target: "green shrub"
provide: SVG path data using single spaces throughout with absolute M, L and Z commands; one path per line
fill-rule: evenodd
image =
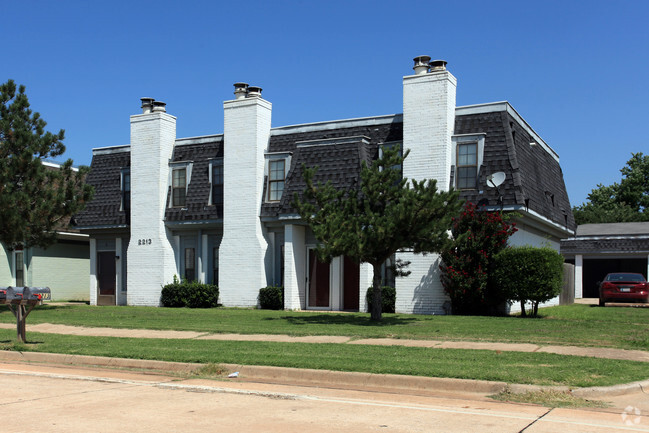
M 395 287 L 386 286 L 381 286 L 382 313 L 395 313 L 396 291 Z M 368 307 L 368 312 L 370 312 L 373 298 L 373 287 L 369 287 L 366 294 L 366 299 Z
M 218 306 L 219 289 L 216 285 L 208 284 L 204 284 L 197 281 L 189 282 L 184 280 L 180 281 L 174 276 L 173 282 L 162 287 L 160 303 L 165 307 L 209 308 Z
M 260 289 L 258 298 L 260 307 L 261 309 L 280 310 L 284 309 L 284 288 L 280 286 L 268 286 Z
M 560 294 L 562 287 L 563 257 L 556 251 L 548 247 L 540 248 L 527 246 L 508 248 L 498 253 L 494 258 L 494 265 L 491 275 L 491 283 L 496 285 L 503 291 L 509 302 L 518 301 L 521 305 L 521 315 L 526 317 L 525 302 L 532 302 L 531 316 L 536 317 L 539 303 L 545 302 Z

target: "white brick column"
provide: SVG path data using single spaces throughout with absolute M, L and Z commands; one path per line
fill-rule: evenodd
M 403 175 L 411 180 L 436 179 L 438 190 L 445 191 L 449 190 L 452 149 L 452 136 L 454 131 L 457 79 L 445 69 L 438 71 L 403 77 L 403 149 L 410 149 L 410 153 L 403 165 Z M 397 253 L 395 258 L 411 262 L 410 268 L 411 274 L 407 277 L 396 279 L 396 311 L 403 313 L 419 313 L 424 314 L 443 313 L 442 305 L 447 299 L 439 278 L 439 256 L 435 254 L 424 255 L 408 253 Z
M 359 271 L 359 312 L 368 312 L 368 306 L 367 302 L 366 295 L 368 288 L 373 285 L 373 267 L 368 263 L 361 263 Z
M 286 310 L 296 310 L 305 309 L 306 305 L 306 255 L 305 226 L 289 224 L 285 226 L 284 245 L 284 306 Z
M 259 290 L 267 285 L 265 258 L 268 246 L 259 216 L 263 196 L 265 155 L 270 135 L 272 104 L 259 97 L 248 97 L 224 102 L 224 193 L 223 238 L 220 246 L 219 265 L 220 301 L 226 306 L 256 306 Z
M 161 287 L 171 281 L 176 271 L 174 253 L 170 240 L 170 233 L 164 223 L 164 215 L 166 207 L 169 182 L 169 161 L 172 155 L 176 134 L 176 118 L 164 112 L 159 111 L 131 116 L 131 237 L 127 253 L 128 257 L 127 284 L 128 288 L 127 301 L 129 305 L 140 305 L 159 306 Z
M 574 279 L 575 291 L 575 299 L 583 298 L 583 255 L 577 254 L 575 257 Z

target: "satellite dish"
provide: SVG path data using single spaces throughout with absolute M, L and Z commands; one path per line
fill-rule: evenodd
M 506 175 L 504 172 L 497 172 L 487 176 L 487 186 L 493 187 L 497 188 L 498 187 L 505 181 Z

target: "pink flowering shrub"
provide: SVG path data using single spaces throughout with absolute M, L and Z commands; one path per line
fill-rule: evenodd
M 500 212 L 479 211 L 474 203 L 467 203 L 460 216 L 453 220 L 452 233 L 452 241 L 446 249 L 441 252 L 442 263 L 440 267 L 442 272 L 440 278 L 446 292 L 450 297 L 454 314 L 490 314 L 494 312 L 498 305 L 503 303 L 506 299 L 504 294 L 494 287 L 488 285 L 493 256 L 506 247 L 508 238 L 517 231 L 514 224 L 509 224 Z

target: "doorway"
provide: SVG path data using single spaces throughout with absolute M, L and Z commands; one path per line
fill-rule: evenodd
M 308 252 L 307 285 L 307 308 L 312 309 L 330 309 L 330 264 L 319 261 L 315 249 L 309 247 Z
M 98 288 L 97 305 L 116 305 L 116 298 L 115 294 L 116 290 L 116 256 L 114 251 L 109 251 L 105 252 L 98 252 L 98 271 L 97 276 Z

